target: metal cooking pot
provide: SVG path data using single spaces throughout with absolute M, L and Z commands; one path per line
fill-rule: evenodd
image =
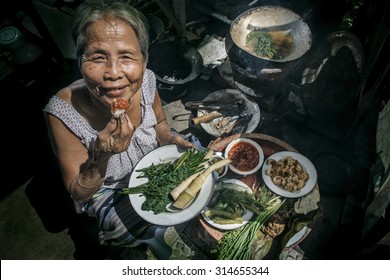
M 287 62 L 299 58 L 309 50 L 311 46 L 311 32 L 307 24 L 303 21 L 301 17 L 292 11 L 283 7 L 277 6 L 260 6 L 246 11 L 237 17 L 232 23 L 230 30 L 230 35 L 235 45 L 251 55 L 258 58 L 278 62 Z M 292 46 L 288 54 L 280 59 L 272 59 L 259 56 L 253 49 L 249 48 L 246 42 L 247 35 L 254 30 L 260 30 L 272 32 L 276 32 L 290 36 L 292 39 Z
M 149 51 L 149 58 L 148 67 L 155 72 L 157 80 L 157 87 L 162 98 L 168 100 L 177 100 L 184 97 L 187 93 L 187 88 L 190 82 L 198 77 L 203 67 L 203 60 L 199 52 L 193 47 L 184 42 L 174 41 L 166 41 L 164 42 L 157 42 L 151 45 Z
M 312 37 L 311 32 L 308 26 L 299 15 L 286 8 L 278 6 L 260 6 L 248 10 L 239 15 L 231 24 L 230 28 L 230 32 L 226 38 L 226 42 L 225 46 L 229 57 L 234 79 L 239 88 L 252 89 L 243 91 L 252 96 L 259 97 L 268 97 L 278 93 L 285 92 L 290 82 L 285 78 L 298 70 L 302 61 L 302 56 L 307 53 L 312 44 Z M 273 33 L 284 34 L 290 38 L 292 43 L 287 54 L 280 59 L 272 59 L 265 57 L 261 57 L 252 49 L 247 46 L 246 41 L 247 35 L 253 30 L 259 30 Z

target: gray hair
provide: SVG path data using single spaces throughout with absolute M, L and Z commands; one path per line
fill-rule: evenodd
M 72 34 L 76 49 L 76 54 L 79 65 L 87 43 L 86 38 L 86 29 L 90 24 L 102 19 L 108 20 L 112 19 L 121 20 L 129 24 L 133 28 L 140 43 L 144 63 L 146 64 L 148 60 L 149 37 L 148 22 L 145 16 L 138 10 L 124 1 L 112 0 L 85 0 L 77 9 L 73 15 L 72 24 Z

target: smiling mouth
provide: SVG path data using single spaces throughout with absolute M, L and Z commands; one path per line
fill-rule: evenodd
M 104 90 L 108 92 L 111 91 L 116 91 L 124 89 L 126 86 L 122 86 L 124 87 L 107 87 L 103 88 Z

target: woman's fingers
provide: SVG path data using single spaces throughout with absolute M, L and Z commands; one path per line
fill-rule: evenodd
M 194 147 L 194 144 L 187 140 L 186 140 L 182 137 L 178 135 L 175 135 L 173 139 L 173 143 L 177 144 L 179 147 L 184 148 L 189 148 Z
M 111 138 L 115 139 L 112 143 L 112 148 L 114 152 L 118 153 L 122 152 L 126 150 L 130 144 L 131 139 L 133 135 L 135 129 L 130 119 L 127 115 L 123 114 L 124 115 L 121 115 L 118 121 L 118 126 L 116 131 L 115 134 L 113 134 Z
M 119 119 L 119 134 L 121 134 L 121 137 L 131 137 L 134 132 L 135 128 L 129 117 L 127 115 L 123 114 Z
M 135 129 L 130 119 L 127 115 L 123 114 L 118 118 L 112 118 L 105 128 L 99 133 L 98 138 L 99 145 L 98 146 L 102 152 L 111 153 L 120 153 L 126 150 L 130 144 L 131 139 Z
M 112 117 L 110 121 L 106 126 L 101 132 L 102 133 L 107 135 L 111 135 L 114 134 L 117 129 L 118 125 L 118 119 L 113 118 Z

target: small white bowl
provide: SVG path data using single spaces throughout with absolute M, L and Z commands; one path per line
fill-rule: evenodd
M 228 166 L 226 165 L 220 169 L 215 171 L 216 175 L 216 178 L 221 178 L 226 174 L 228 170 Z M 210 157 L 209 163 L 210 165 L 215 162 L 221 160 L 225 159 L 222 155 L 218 154 L 216 154 Z
M 256 142 L 250 139 L 244 138 L 239 138 L 229 143 L 225 150 L 224 154 L 225 158 L 230 158 L 234 161 L 233 162 L 229 164 L 229 168 L 234 172 L 241 175 L 247 175 L 252 174 L 258 171 L 262 165 L 264 161 L 264 154 L 262 149 L 260 145 Z M 236 149 L 239 145 L 245 145 L 249 148 L 247 149 L 252 149 L 257 155 L 258 160 L 257 162 L 252 164 L 253 165 L 250 169 L 246 169 L 240 168 L 239 167 L 235 165 L 235 161 L 233 158 L 229 157 L 229 153 L 232 152 L 232 149 Z

